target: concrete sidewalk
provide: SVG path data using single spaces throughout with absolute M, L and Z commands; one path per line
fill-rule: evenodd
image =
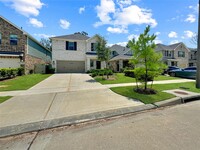
M 88 118 L 93 119 L 98 118 L 93 115 L 99 112 L 98 117 L 105 117 L 105 112 L 115 111 L 119 109 L 136 107 L 137 106 L 145 106 L 142 102 L 138 101 L 121 96 L 113 92 L 109 89 L 94 81 L 89 75 L 85 74 L 55 74 L 37 85 L 26 91 L 20 95 L 16 96 L 5 102 L 0 105 L 0 137 L 9 135 L 16 134 L 43 129 L 66 124 L 70 122 L 75 122 L 81 118 L 83 120 Z
M 153 84 L 164 84 L 179 83 L 184 83 L 191 82 L 195 82 L 195 80 L 191 79 L 177 79 L 173 80 L 166 80 L 158 81 L 154 81 Z M 136 83 L 122 83 L 120 84 L 105 84 L 104 86 L 108 88 L 114 87 L 118 87 L 131 86 L 136 86 Z M 148 82 L 148 84 L 152 84 L 152 82 Z

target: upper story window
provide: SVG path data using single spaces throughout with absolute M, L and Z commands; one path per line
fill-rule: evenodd
M 172 52 L 167 50 L 164 52 L 164 56 L 168 57 L 172 57 Z
M 96 51 L 97 43 L 91 43 L 91 51 Z
M 11 34 L 10 37 L 10 45 L 17 45 L 18 41 L 18 39 L 17 35 Z
M 1 33 L 0 34 L 0 45 L 2 41 Z
M 77 50 L 77 42 L 72 42 L 66 41 L 66 50 Z
M 178 57 L 185 57 L 185 52 L 183 51 L 178 51 Z

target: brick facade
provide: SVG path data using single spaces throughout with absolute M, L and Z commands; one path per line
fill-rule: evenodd
M 25 62 L 25 74 L 29 74 L 31 70 L 33 71 L 36 64 L 45 64 L 45 61 L 39 58 L 31 56 L 32 55 L 26 55 L 25 60 L 26 64 Z
M 20 60 L 19 66 L 24 67 L 25 71 L 26 75 L 27 74 L 31 71 L 29 70 L 34 70 L 34 65 L 37 64 L 45 64 L 45 61 L 51 61 L 51 52 L 49 53 L 49 51 L 45 48 L 37 41 L 34 39 L 21 29 L 16 26 L 4 18 L 0 16 L 0 29 L 1 39 L 0 50 L 0 54 L 5 54 L 1 56 L 0 59 L 3 57 L 9 59 L 11 59 L 10 56 L 15 55 L 16 58 L 17 56 Z M 17 35 L 17 45 L 11 45 L 10 40 L 10 35 Z M 41 55 L 45 55 L 47 58 L 47 50 L 49 54 L 48 56 L 49 59 L 45 58 L 46 57 L 41 57 Z M 31 47 L 27 39 L 31 39 L 30 41 L 32 40 Z M 5 65 L 1 65 L 0 68 L 3 68 L 7 66 L 7 64 L 3 64 Z M 34 47 L 33 49 L 34 44 L 38 46 L 36 48 Z M 30 51 L 34 54 L 29 54 L 29 52 Z M 43 50 L 42 52 L 40 51 Z

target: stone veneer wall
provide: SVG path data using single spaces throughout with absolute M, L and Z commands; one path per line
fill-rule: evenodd
M 27 40 L 26 35 L 24 35 L 22 31 L 17 28 L 5 20 L 1 18 L 0 19 L 0 31 L 2 39 L 2 41 L 0 45 L 0 51 L 4 51 L 17 52 L 24 52 L 25 54 L 26 49 L 25 45 L 27 44 Z M 10 45 L 10 35 L 13 34 L 18 36 L 18 41 L 17 45 Z
M 45 64 L 45 61 L 39 58 L 31 56 L 32 55 L 26 55 L 25 60 L 25 74 L 29 74 L 31 70 L 34 71 L 34 68 L 36 64 Z

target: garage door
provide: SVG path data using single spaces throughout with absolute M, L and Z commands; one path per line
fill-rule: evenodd
M 57 61 L 57 73 L 81 73 L 85 72 L 85 62 L 83 61 Z

